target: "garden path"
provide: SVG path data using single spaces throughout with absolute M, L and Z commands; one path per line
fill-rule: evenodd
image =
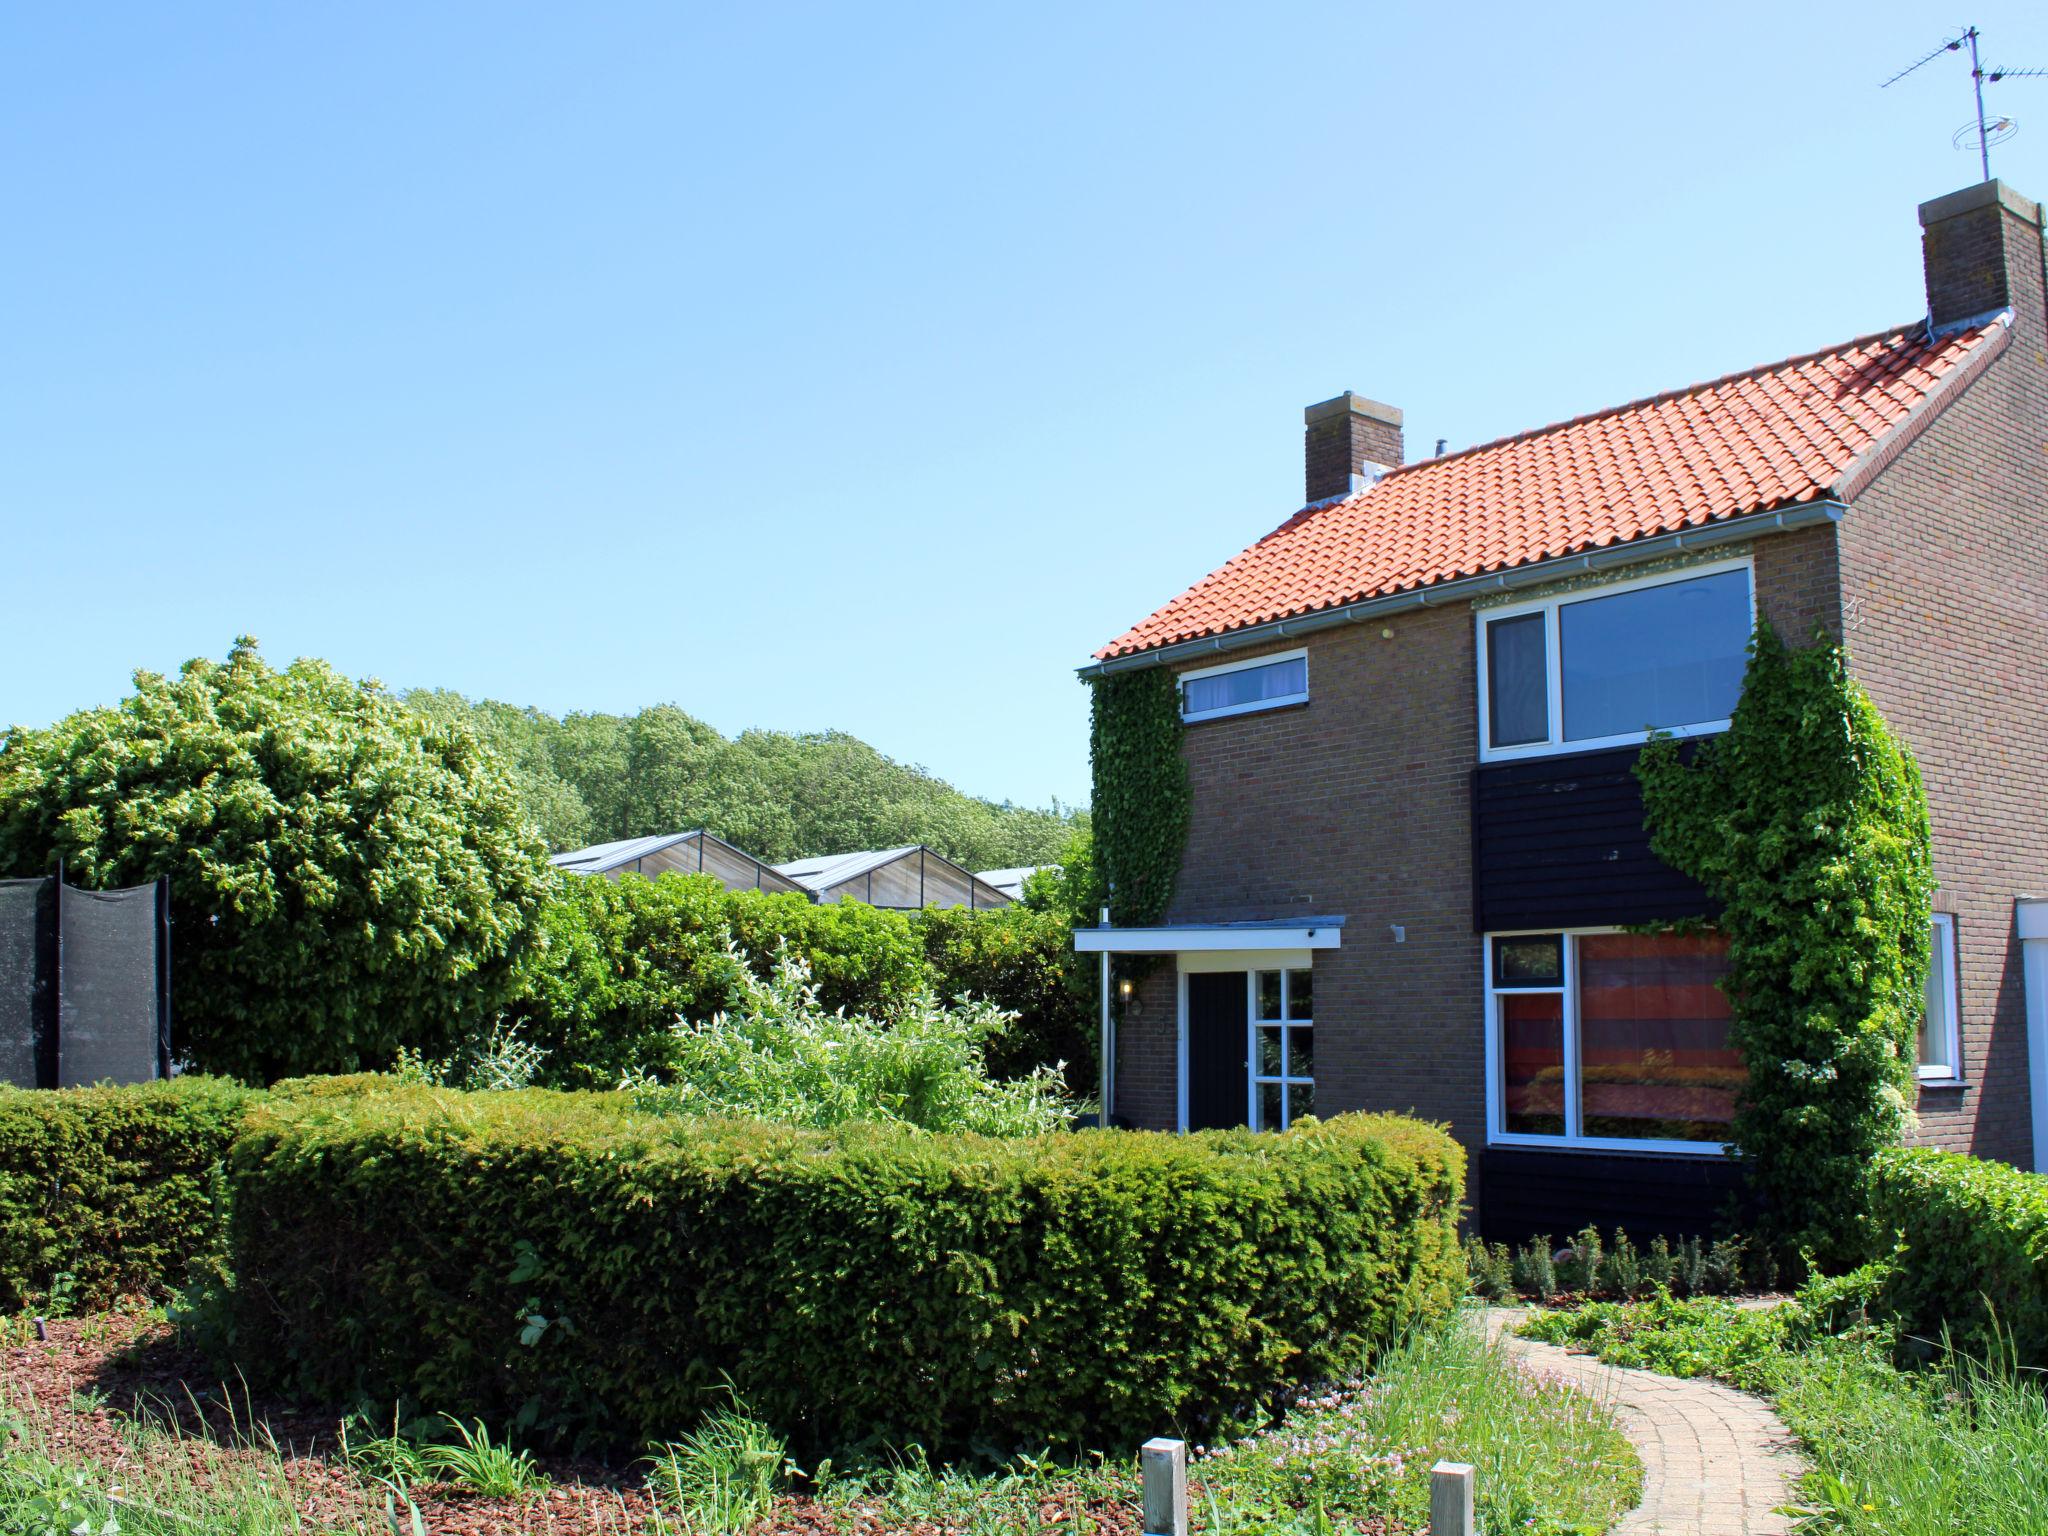
M 1794 1523 L 1778 1510 L 1793 1501 L 1795 1481 L 1805 1469 L 1794 1438 L 1764 1400 L 1706 1379 L 1682 1380 L 1646 1371 L 1610 1366 L 1593 1357 L 1513 1335 L 1512 1328 L 1524 1314 L 1517 1308 L 1488 1308 L 1489 1337 L 1506 1336 L 1507 1350 L 1530 1367 L 1561 1377 L 1610 1407 L 1644 1464 L 1643 1502 L 1611 1532 L 1611 1536 L 1789 1536 Z

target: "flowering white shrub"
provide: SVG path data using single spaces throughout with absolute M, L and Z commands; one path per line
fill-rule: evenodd
M 642 1109 L 663 1113 L 740 1115 L 814 1128 L 858 1120 L 899 1122 L 934 1131 L 963 1131 L 1000 1136 L 1030 1135 L 1064 1128 L 1075 1113 L 1056 1066 L 1010 1081 L 990 1077 L 984 1047 L 1013 1017 L 990 1004 L 965 997 L 949 1005 L 924 992 L 883 1020 L 823 1008 L 805 961 L 785 951 L 765 981 L 740 964 L 735 1006 L 703 1023 L 678 1022 L 663 1080 L 636 1075 L 621 1085 Z

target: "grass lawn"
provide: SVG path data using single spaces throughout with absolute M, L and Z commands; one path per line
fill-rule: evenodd
M 1136 1536 L 1140 1523 L 1135 1457 L 1077 1465 L 1023 1459 L 999 1471 L 930 1468 L 914 1455 L 882 1469 L 790 1468 L 772 1434 L 734 1414 L 720 1414 L 638 1466 L 608 1468 L 525 1456 L 470 1425 L 423 1444 L 356 1422 L 343 1440 L 339 1418 L 249 1402 L 206 1385 L 158 1318 L 112 1315 L 52 1325 L 47 1343 L 7 1328 L 0 1412 L 0 1532 L 231 1533 L 391 1532 L 439 1536 L 523 1531 L 558 1536 L 676 1536 L 683 1531 L 802 1533 L 806 1536 L 1015 1532 L 1020 1536 Z M 1370 1376 L 1329 1387 L 1263 1430 L 1195 1450 L 1191 1466 L 1193 1527 L 1215 1533 L 1408 1533 L 1427 1523 L 1428 1466 L 1443 1457 L 1473 1462 L 1488 1530 L 1554 1536 L 1600 1533 L 1636 1502 L 1641 1468 L 1601 1407 L 1562 1384 L 1532 1375 L 1509 1361 L 1468 1315 L 1391 1350 Z
M 1850 1310 L 1821 1304 L 1811 1296 L 1770 1312 L 1742 1311 L 1728 1302 L 1655 1300 L 1538 1314 L 1521 1330 L 1531 1337 L 1582 1345 L 1610 1362 L 1682 1376 L 1712 1375 L 1771 1398 L 1788 1427 L 1803 1441 L 1814 1468 L 1799 1490 L 1809 1517 L 1801 1530 L 1834 1536 L 2039 1536 L 2048 1531 L 2048 1398 L 2042 1374 L 1937 1348 L 1931 1365 L 1902 1369 L 1894 1363 L 1896 1343 L 1888 1331 L 1865 1324 Z

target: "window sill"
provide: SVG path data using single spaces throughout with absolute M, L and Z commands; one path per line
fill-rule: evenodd
M 1959 1076 L 1920 1076 L 1917 1085 L 1923 1090 L 1964 1090 L 1973 1086 L 1966 1078 Z
M 1613 1155 L 1617 1154 L 1692 1157 L 1719 1159 L 1727 1155 L 1727 1144 L 1679 1141 L 1647 1141 L 1551 1136 L 1519 1135 L 1500 1133 L 1489 1137 L 1487 1146 L 1506 1149 Z
M 1478 761 L 1488 764 L 1602 751 L 1618 747 L 1644 744 L 1654 735 L 1668 736 L 1676 740 L 1687 740 L 1721 734 L 1729 728 L 1729 721 L 1723 720 L 1686 726 L 1661 728 L 1654 732 L 1643 731 L 1579 740 L 1531 743 L 1504 747 L 1481 747 Z
M 1305 708 L 1309 702 L 1307 694 L 1241 705 L 1214 710 L 1181 715 L 1182 725 L 1193 725 L 1257 713 L 1266 713 Z

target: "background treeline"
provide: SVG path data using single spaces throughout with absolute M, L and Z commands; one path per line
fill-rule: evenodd
M 631 716 L 577 712 L 558 718 L 539 710 L 437 690 L 413 690 L 402 697 L 407 707 L 440 723 L 462 722 L 505 759 L 524 809 L 554 851 L 622 838 L 703 828 L 772 863 L 821 854 L 922 843 L 975 870 L 1055 862 L 1083 813 L 1059 805 L 1039 810 L 970 797 L 919 768 L 894 761 L 855 737 L 839 732 L 795 734 L 751 729 L 732 739 L 673 705 L 650 706 Z

